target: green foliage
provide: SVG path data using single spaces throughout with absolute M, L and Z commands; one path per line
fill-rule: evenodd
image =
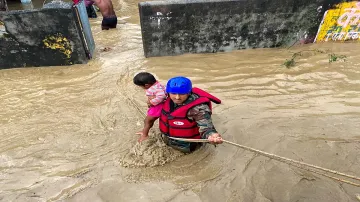
M 297 58 L 303 56 L 303 53 L 306 52 L 311 52 L 315 54 L 319 54 L 317 53 L 323 54 L 327 53 L 327 51 L 316 49 L 312 50 L 306 50 L 293 53 L 292 57 L 290 59 L 286 59 L 286 61 L 281 65 L 283 65 L 287 68 L 290 69 L 290 68 L 295 66 L 297 62 L 296 61 Z M 329 63 L 335 62 L 338 61 L 345 61 L 346 57 L 345 55 L 338 55 L 334 53 L 330 53 L 329 56 Z
M 338 61 L 344 61 L 346 60 L 346 56 L 344 55 L 337 55 L 333 53 L 332 53 L 330 54 L 329 55 L 329 63 L 335 62 Z

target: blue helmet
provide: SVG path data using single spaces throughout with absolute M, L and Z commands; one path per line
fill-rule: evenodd
M 166 90 L 167 93 L 178 94 L 189 94 L 192 90 L 192 84 L 191 80 L 185 77 L 178 76 L 180 77 L 175 77 L 170 79 L 167 83 Z

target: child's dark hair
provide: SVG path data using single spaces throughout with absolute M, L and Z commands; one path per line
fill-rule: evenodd
M 145 86 L 147 84 L 152 85 L 157 82 L 156 81 L 155 77 L 151 74 L 147 72 L 142 72 L 138 74 L 133 78 L 133 80 L 134 84 L 138 86 Z

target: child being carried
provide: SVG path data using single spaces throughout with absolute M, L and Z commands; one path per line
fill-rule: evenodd
M 147 103 L 149 108 L 147 112 L 147 115 L 144 121 L 144 126 L 143 130 L 137 133 L 135 133 L 141 135 L 138 141 L 141 142 L 149 137 L 148 136 L 149 131 L 152 127 L 155 121 L 160 117 L 163 105 L 167 97 L 166 90 L 165 86 L 158 82 L 153 75 L 147 72 L 142 72 L 138 74 L 133 78 L 133 80 L 134 84 L 144 89 L 146 93 L 147 99 L 148 97 Z

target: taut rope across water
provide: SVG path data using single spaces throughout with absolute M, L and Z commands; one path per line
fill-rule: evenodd
M 346 174 L 341 172 L 329 169 L 314 165 L 295 160 L 273 154 L 256 149 L 246 146 L 239 144 L 226 140 L 223 139 L 223 142 L 255 153 L 268 157 L 268 158 L 280 161 L 289 165 L 295 166 L 302 169 L 321 175 L 341 182 L 355 186 L 360 187 L 360 177 L 355 176 Z M 208 143 L 210 142 L 206 139 L 190 139 L 182 138 L 169 137 L 169 138 L 176 140 L 188 142 L 197 142 Z M 328 175 L 328 174 L 323 173 L 313 170 L 309 168 L 317 169 L 325 172 L 334 174 L 349 178 L 355 180 L 359 181 L 359 183 L 352 182 L 347 180 Z M 138 111 L 143 118 L 145 118 L 145 114 L 141 109 L 133 100 L 126 96 L 127 98 Z

